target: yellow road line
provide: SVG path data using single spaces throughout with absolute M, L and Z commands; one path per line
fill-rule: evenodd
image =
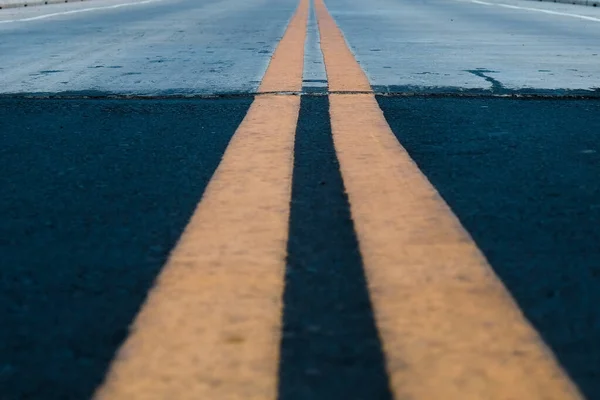
M 300 0 L 300 4 L 276 50 L 270 62 L 269 68 L 262 81 L 258 91 L 259 93 L 272 92 L 298 92 L 302 90 L 302 85 L 304 61 L 304 50 L 309 9 L 309 0 Z
M 321 0 L 315 0 L 315 9 L 320 33 L 325 31 L 326 35 L 320 37 L 320 43 L 325 65 L 329 90 L 333 92 L 344 91 L 350 91 L 371 92 L 372 88 L 364 72 L 360 66 L 356 61 L 352 53 L 346 44 L 343 34 L 337 27 L 336 23 L 329 14 L 323 1 Z
M 351 207 L 378 325 L 382 339 L 393 392 L 397 399 L 429 400 L 436 399 L 503 399 L 576 399 L 581 397 L 534 329 L 530 325 L 461 224 L 395 138 L 372 94 L 332 94 L 330 98 L 330 112 L 334 142 Z M 332 90 L 364 91 L 366 77 L 355 60 L 351 60 L 342 35 L 321 0 L 315 0 L 326 68 Z
M 96 393 L 96 399 L 263 400 L 276 398 L 284 278 L 293 160 L 294 138 L 300 104 L 299 96 L 264 95 L 256 98 L 228 147 L 193 216 L 135 321 L 128 338 L 117 354 L 105 382 Z M 264 77 L 264 86 L 271 90 L 276 82 L 286 89 L 300 90 L 302 82 L 303 45 L 307 22 L 308 0 L 301 0 L 299 7 L 284 36 Z M 279 54 L 290 54 L 291 49 L 298 53 L 286 59 Z

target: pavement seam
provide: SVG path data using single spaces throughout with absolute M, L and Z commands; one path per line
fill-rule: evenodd
M 444 92 L 430 92 L 408 91 L 404 92 L 384 91 L 362 91 L 334 91 L 304 92 L 298 91 L 233 93 L 215 94 L 175 95 L 109 95 L 59 95 L 5 94 L 0 94 L 0 100 L 203 100 L 210 99 L 214 100 L 257 97 L 266 96 L 291 96 L 316 97 L 334 95 L 357 95 L 370 94 L 383 97 L 408 97 L 431 98 L 493 98 L 516 99 L 546 99 L 555 100 L 559 99 L 600 100 L 600 92 L 564 94 L 526 93 L 476 93 Z

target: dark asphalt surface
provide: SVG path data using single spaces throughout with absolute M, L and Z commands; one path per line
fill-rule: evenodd
M 127 327 L 135 316 L 149 289 L 186 224 L 219 162 L 229 140 L 245 114 L 252 98 L 218 101 L 48 101 L 0 100 L 0 163 L 2 170 L 0 189 L 0 214 L 3 220 L 0 229 L 0 400 L 53 399 L 88 399 L 102 379 L 115 351 L 127 335 Z
M 379 102 L 390 125 L 405 148 L 448 203 L 484 253 L 527 317 L 541 334 L 575 382 L 589 399 L 600 399 L 600 101 L 554 100 L 383 98 Z
M 380 342 L 375 324 L 356 236 L 353 227 L 349 206 L 332 140 L 328 97 L 303 97 L 296 135 L 286 278 L 284 297 L 283 329 L 280 364 L 279 400 L 324 400 L 339 399 L 392 400 Z
M 113 355 L 127 334 L 127 328 L 193 211 L 226 146 L 253 98 L 212 100 L 48 100 L 0 99 L 0 216 L 0 400 L 43 399 L 87 399 L 100 382 Z M 600 183 L 600 101 L 380 97 L 380 103 L 394 132 L 464 224 L 523 310 L 590 400 L 600 398 Z M 284 307 L 279 399 L 391 399 L 355 236 L 332 142 L 325 97 L 304 97 L 297 131 Z

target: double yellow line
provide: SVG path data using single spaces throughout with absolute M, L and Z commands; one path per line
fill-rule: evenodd
M 496 276 L 465 230 L 393 135 L 377 103 L 366 76 L 354 58 L 322 0 L 314 0 L 329 85 L 330 113 L 333 138 L 359 242 L 393 393 L 397 399 L 431 400 L 446 399 L 576 399 L 581 397 Z M 131 333 L 115 358 L 105 381 L 96 394 L 96 399 L 276 400 L 285 265 L 295 133 L 300 106 L 300 96 L 268 93 L 301 92 L 309 0 L 301 1 L 266 71 L 257 96 L 228 147 L 193 216 L 131 328 Z

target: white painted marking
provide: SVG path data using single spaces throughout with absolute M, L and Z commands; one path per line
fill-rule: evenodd
M 53 13 L 33 17 L 18 19 L 0 21 L 0 24 L 14 23 L 17 22 L 25 22 L 45 19 L 57 16 L 67 15 L 88 12 L 100 10 L 113 9 L 119 8 L 127 6 L 139 5 L 162 1 L 164 0 L 145 0 L 141 1 L 133 2 L 119 4 L 110 6 L 98 7 L 94 7 L 82 9 Z
M 492 3 L 479 0 L 467 0 L 472 3 L 491 6 L 495 6 L 513 9 L 523 10 L 543 13 L 553 15 L 563 16 L 575 18 L 597 22 L 600 22 L 600 18 L 591 17 L 578 14 L 569 13 L 547 10 L 543 9 L 527 7 L 516 6 L 502 3 Z

